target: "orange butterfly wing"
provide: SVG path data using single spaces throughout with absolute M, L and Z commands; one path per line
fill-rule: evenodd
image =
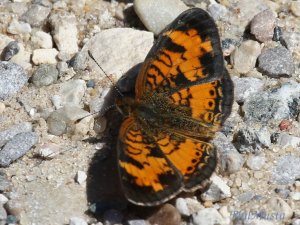
M 168 200 L 180 191 L 182 186 L 182 176 L 174 166 L 170 162 L 163 153 L 152 137 L 148 136 L 140 126 L 136 123 L 132 117 L 127 117 L 123 123 L 119 133 L 118 152 L 120 175 L 122 181 L 125 194 L 128 200 L 138 205 L 148 205 L 146 206 L 156 205 Z
M 216 166 L 216 155 L 214 147 L 208 142 L 230 113 L 233 99 L 233 85 L 225 68 L 217 28 L 212 18 L 203 10 L 195 8 L 184 12 L 167 27 L 158 38 L 148 55 L 136 79 L 135 92 L 135 104 L 148 107 L 144 113 L 149 113 L 148 118 L 153 121 L 153 125 L 145 125 L 141 113 L 134 109 L 133 114 L 124 121 L 119 132 L 119 160 L 120 172 L 125 194 L 130 201 L 139 205 L 157 205 L 173 197 L 182 190 L 189 191 L 199 187 L 206 179 L 210 177 Z M 159 114 L 159 118 L 154 116 Z

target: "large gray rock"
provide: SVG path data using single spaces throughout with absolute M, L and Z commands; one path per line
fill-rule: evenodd
M 16 160 L 28 152 L 34 144 L 35 145 L 38 141 L 38 137 L 36 133 L 32 132 L 24 132 L 26 133 L 21 133 L 16 135 L 9 141 L 7 143 L 0 151 L 0 167 L 5 167 L 9 166 L 12 162 Z

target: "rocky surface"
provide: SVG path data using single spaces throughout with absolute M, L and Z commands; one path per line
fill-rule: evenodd
M 251 1 L 243 0 L 210 1 L 206 0 L 136 0 L 132 1 L 80 0 L 72 1 L 28 0 L 0 1 L 0 208 L 0 225 L 31 224 L 60 225 L 64 224 L 81 225 L 125 224 L 134 225 L 160 225 L 237 224 L 295 225 L 300 224 L 300 83 L 300 1 L 266 0 Z M 209 12 L 215 20 L 219 30 L 227 68 L 235 86 L 232 113 L 212 142 L 218 153 L 218 166 L 210 181 L 211 185 L 201 192 L 183 193 L 162 206 L 150 208 L 130 205 L 126 200 L 121 190 L 117 172 L 116 141 L 118 130 L 122 117 L 115 108 L 115 99 L 119 91 L 130 91 L 136 74 L 153 43 L 154 37 L 181 12 L 190 7 L 200 7 Z M 89 51 L 104 71 L 100 69 L 89 55 Z M 119 78 L 129 70 L 127 77 Z M 111 88 L 114 83 L 119 89 Z

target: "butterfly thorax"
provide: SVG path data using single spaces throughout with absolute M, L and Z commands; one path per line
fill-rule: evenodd
M 219 128 L 216 126 L 210 127 L 204 126 L 196 121 L 189 119 L 188 113 L 180 110 L 171 103 L 169 99 L 162 94 L 152 94 L 152 96 L 144 99 L 138 100 L 132 97 L 125 96 L 121 101 L 117 101 L 116 103 L 119 109 L 124 116 L 132 116 L 135 120 L 137 126 L 142 126 L 145 131 L 152 135 L 160 131 L 171 133 L 181 133 L 182 135 L 186 135 L 197 138 L 201 137 L 207 139 L 211 139 L 216 131 L 214 130 Z

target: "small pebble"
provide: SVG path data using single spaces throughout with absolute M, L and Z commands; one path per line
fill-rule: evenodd
M 74 130 L 74 127 L 71 127 L 73 123 L 70 122 L 74 122 L 77 120 L 87 116 L 90 115 L 87 111 L 85 111 L 77 106 L 67 105 L 51 113 L 47 119 L 48 131 L 51 134 L 58 136 L 64 134 L 69 130 L 70 131 Z
M 7 192 L 11 191 L 12 185 L 9 179 L 8 178 L 8 177 L 4 171 L 0 170 L 0 190 L 1 194 L 3 192 Z
M 88 88 L 94 88 L 95 86 L 95 80 L 91 79 L 93 80 L 88 80 L 86 84 Z
M 237 48 L 235 50 L 231 56 L 231 63 L 238 72 L 242 74 L 246 74 L 247 73 L 255 67 L 256 61 L 261 52 L 261 48 L 259 43 L 255 41 L 249 40 L 246 41 L 241 43 L 241 45 Z
M 8 202 L 8 199 L 5 195 L 1 194 L 0 195 L 0 205 L 3 205 Z
M 273 90 L 255 93 L 247 98 L 244 103 L 243 108 L 244 113 L 244 117 L 246 121 L 267 122 L 274 120 L 278 123 L 282 120 L 285 119 L 296 117 L 298 110 L 298 105 L 300 104 L 300 100 L 298 104 L 298 100 L 300 97 L 300 85 L 296 82 L 292 81 L 283 84 L 280 88 Z
M 258 58 L 258 67 L 261 72 L 273 78 L 286 77 L 291 77 L 295 70 L 293 60 L 292 53 L 288 50 L 286 48 L 282 47 L 277 47 L 264 50 Z
M 184 216 L 189 216 L 194 213 L 204 208 L 201 204 L 200 202 L 195 199 L 189 198 L 180 198 L 176 199 L 176 207 L 180 214 Z
M 238 42 L 233 39 L 227 38 L 223 40 L 222 41 L 221 43 L 222 47 L 223 55 L 226 56 L 232 55 L 230 54 L 235 50 L 237 43 Z
M 26 133 L 21 133 L 14 136 L 11 140 L 6 143 L 0 152 L 0 166 L 5 167 L 9 166 L 11 163 L 21 157 L 29 151 L 33 145 L 35 145 L 38 141 L 38 137 L 36 133 L 32 132 L 24 132 Z
M 6 107 L 4 103 L 0 102 L 0 114 L 2 114 L 5 110 Z M 0 133 L 1 135 L 1 131 Z
M 58 78 L 58 70 L 57 70 L 55 65 L 47 64 L 41 64 L 34 73 L 32 77 L 32 83 L 36 86 L 38 87 L 47 86 L 54 83 Z
M 150 224 L 165 225 L 180 225 L 181 221 L 181 217 L 180 214 L 176 208 L 170 204 L 167 203 L 160 207 L 160 209 L 148 218 L 148 222 L 149 220 Z
M 300 17 L 300 1 L 291 1 L 290 4 L 290 8 L 292 12 L 295 16 Z
M 60 52 L 65 54 L 70 55 L 74 54 L 78 52 L 78 48 L 77 41 L 78 43 L 77 35 L 78 37 L 77 23 L 75 15 L 66 12 L 62 13 L 57 13 L 53 14 L 50 18 L 50 22 L 53 28 L 53 39 L 56 45 Z
M 72 58 L 71 58 L 69 62 L 69 66 L 73 68 L 75 71 L 80 70 L 84 70 L 86 66 L 86 60 L 87 60 L 85 55 L 81 52 L 76 53 Z
M 86 90 L 86 86 L 85 81 L 81 80 L 71 80 L 67 82 L 61 84 L 60 92 L 59 94 L 61 97 L 61 101 L 62 106 L 70 105 L 79 106 L 80 103 L 84 95 Z
M 208 11 L 211 15 L 215 21 L 218 20 L 225 19 L 228 14 L 229 14 L 229 10 L 224 6 L 220 4 L 219 5 L 216 1 L 212 0 L 211 0 L 209 5 L 208 7 Z
M 254 17 L 251 22 L 251 26 L 250 28 L 251 32 L 256 38 L 258 40 L 262 42 L 264 42 L 272 40 L 273 36 L 274 28 L 275 28 L 276 18 L 271 10 L 266 10 L 261 12 L 255 16 Z
M 83 171 L 78 171 L 76 175 L 75 179 L 77 183 L 82 184 L 86 181 L 87 177 L 87 174 Z
M 254 93 L 256 93 L 262 91 L 263 91 L 264 83 L 262 80 L 256 78 L 250 77 L 244 77 L 240 78 L 236 77 L 233 77 L 234 87 L 234 95 L 235 99 L 238 103 L 242 103 L 249 97 Z
M 272 182 L 285 185 L 294 183 L 296 179 L 300 178 L 300 158 L 294 155 L 287 154 L 287 155 L 280 156 L 276 161 L 277 161 L 273 168 L 272 173 Z M 283 174 L 282 170 L 283 171 L 285 172 Z
M 39 148 L 38 153 L 41 157 L 47 159 L 51 159 L 53 158 L 60 153 L 60 146 L 56 144 L 52 143 L 46 143 L 48 144 L 44 144 Z
M 219 177 L 215 175 L 213 175 L 210 179 L 211 183 L 212 182 L 208 190 L 201 195 L 201 199 L 205 201 L 209 201 L 216 202 L 221 200 L 227 198 L 231 197 L 230 187 Z
M 243 204 L 250 201 L 255 195 L 253 192 L 245 192 L 237 196 L 237 198 L 241 204 Z
M 300 192 L 292 192 L 290 193 L 291 199 L 292 199 L 296 201 L 299 201 L 300 199 Z
M 52 36 L 49 34 L 45 32 L 41 31 L 37 31 L 32 35 L 31 40 L 38 48 L 51 49 L 53 48 Z
M 5 100 L 16 94 L 25 84 L 27 82 L 28 78 L 27 74 L 25 72 L 22 67 L 16 64 L 9 62 L 0 61 L 0 100 Z
M 127 221 L 126 225 L 150 225 L 147 221 L 143 220 L 131 220 Z
M 4 205 L 0 205 L 0 224 L 2 220 L 3 221 L 6 221 L 7 217 L 7 213 L 3 206 Z
M 256 156 L 254 155 L 250 155 L 247 160 L 246 163 L 249 168 L 253 170 L 260 170 L 264 165 L 266 160 L 265 156 L 261 155 Z
M 293 32 L 283 31 L 282 38 L 281 42 L 282 42 L 284 46 L 285 46 L 293 53 L 299 54 L 300 50 L 300 32 Z
M 292 225 L 300 225 L 300 219 L 295 219 L 292 223 Z
M 7 27 L 7 32 L 11 34 L 22 34 L 31 33 L 31 29 L 32 31 L 30 24 L 22 22 L 17 21 L 19 20 L 13 19 L 8 28 Z
M 242 166 L 244 162 L 242 155 L 238 153 L 237 149 L 235 147 L 222 132 L 218 132 L 215 137 L 213 141 L 213 143 L 215 146 L 219 154 L 219 164 L 222 172 L 224 173 L 228 173 L 230 174 L 239 171 Z
M 28 10 L 22 15 L 20 19 L 28 23 L 32 26 L 36 27 L 42 25 L 48 16 L 51 10 L 51 8 L 43 6 L 39 4 L 32 4 Z
M 273 39 L 271 40 L 277 41 L 281 41 L 282 37 L 282 31 L 281 27 L 277 26 L 274 28 L 274 32 Z
M 83 219 L 79 217 L 72 217 L 71 219 L 70 217 L 69 224 L 70 225 L 88 225 L 88 223 Z
M 256 153 L 260 152 L 263 148 L 270 146 L 271 142 L 271 135 L 268 130 L 268 129 L 263 127 L 259 129 L 255 129 L 249 126 L 244 126 L 246 127 L 243 127 L 239 130 L 238 131 L 236 135 L 236 139 L 234 143 L 239 152 L 243 153 L 248 152 Z
M 212 208 L 205 208 L 192 215 L 192 217 L 193 225 L 208 225 L 223 224 L 223 218 L 219 212 L 216 209 Z
M 80 140 L 84 139 L 86 135 L 87 135 L 91 128 L 92 130 L 94 126 L 94 120 L 93 116 L 89 116 L 82 119 L 77 123 L 76 122 L 74 133 L 74 138 Z
M 1 59 L 4 61 L 8 61 L 15 55 L 19 52 L 20 48 L 17 41 L 13 41 L 9 43 L 3 50 L 1 54 Z
M 279 129 L 282 131 L 289 131 L 292 127 L 292 122 L 289 120 L 282 120 L 279 125 Z
M 22 202 L 21 203 L 20 199 L 11 199 L 5 204 L 5 208 L 7 211 L 7 213 L 13 216 L 20 218 L 20 216 L 22 212 L 24 209 Z
M 55 64 L 57 63 L 57 59 L 56 58 L 58 54 L 58 51 L 56 49 L 52 48 L 53 49 L 35 49 L 33 52 L 32 61 L 33 61 L 35 65 L 44 64 Z
M 277 141 L 280 146 L 284 149 L 289 147 L 296 148 L 299 146 L 300 146 L 300 138 L 298 137 L 293 136 L 286 133 L 282 133 L 278 136 L 278 140 Z

